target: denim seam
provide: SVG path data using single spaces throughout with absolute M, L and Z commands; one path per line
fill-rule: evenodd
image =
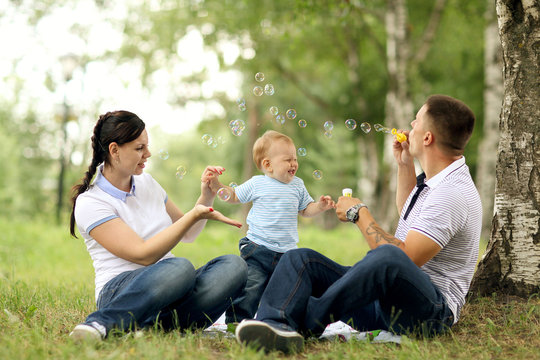
M 319 259 L 308 258 L 306 262 L 305 261 L 301 269 L 298 274 L 298 278 L 294 287 L 290 294 L 287 298 L 283 305 L 280 309 L 280 313 L 281 317 L 285 317 L 285 310 L 292 300 L 298 289 L 302 280 L 302 276 L 306 268 L 307 264 L 312 262 L 314 263 L 318 263 L 326 267 L 330 270 L 335 272 L 339 274 L 339 270 L 338 272 L 337 269 L 338 268 L 330 267 L 326 264 L 325 263 L 318 260 Z

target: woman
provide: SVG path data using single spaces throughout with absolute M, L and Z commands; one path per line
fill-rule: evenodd
M 83 237 L 95 269 L 97 311 L 89 315 L 84 323 L 77 325 L 70 335 L 75 339 L 104 339 L 112 329 L 126 331 L 136 326 L 143 327 L 157 324 L 165 330 L 190 327 L 203 328 L 209 326 L 225 311 L 246 283 L 247 266 L 239 256 L 227 255 L 217 258 L 196 270 L 187 259 L 175 257 L 169 252 L 180 242 L 193 242 L 205 225 L 207 219 L 217 220 L 240 228 L 240 223 L 226 217 L 211 207 L 216 194 L 208 186 L 209 178 L 215 172 L 221 172 L 223 168 L 207 167 L 202 174 L 201 194 L 194 208 L 183 214 L 169 198 L 160 185 L 148 174 L 142 173 L 146 162 L 151 155 L 148 146 L 148 135 L 143 121 L 135 114 L 125 111 L 114 111 L 102 115 L 95 126 L 92 138 L 93 158 L 82 182 L 74 187 L 73 206 L 70 225 L 71 234 L 75 237 L 75 223 Z M 94 183 L 90 184 L 91 178 L 97 173 Z

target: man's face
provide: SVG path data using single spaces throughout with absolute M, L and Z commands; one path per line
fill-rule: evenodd
M 409 133 L 409 151 L 413 157 L 417 157 L 421 151 L 423 147 L 422 146 L 425 133 L 427 130 L 426 126 L 427 118 L 427 105 L 424 104 L 418 112 L 417 111 L 416 118 L 411 123 L 412 130 Z

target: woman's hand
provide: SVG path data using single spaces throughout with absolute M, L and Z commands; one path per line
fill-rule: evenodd
M 240 228 L 242 227 L 242 223 L 227 217 L 218 211 L 210 207 L 205 206 L 200 204 L 198 204 L 189 212 L 193 211 L 197 219 L 203 219 L 214 220 L 222 222 Z
M 218 166 L 207 166 L 203 172 L 201 176 L 201 195 L 204 196 L 214 198 L 221 185 L 218 178 L 225 170 L 225 168 Z

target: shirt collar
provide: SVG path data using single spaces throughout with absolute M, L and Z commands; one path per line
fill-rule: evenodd
M 449 165 L 444 169 L 437 174 L 436 175 L 425 182 L 428 186 L 429 188 L 433 188 L 437 186 L 441 181 L 451 173 L 457 170 L 463 166 L 465 165 L 465 158 L 463 155 L 462 157 L 456 160 Z
M 102 172 L 103 168 L 103 164 L 98 167 L 97 175 L 95 180 L 95 184 L 102 190 L 108 194 L 112 196 L 125 202 L 128 196 L 135 196 L 135 184 L 133 176 L 131 178 L 131 182 L 132 186 L 130 192 L 125 192 L 117 188 L 113 185 L 103 176 Z

